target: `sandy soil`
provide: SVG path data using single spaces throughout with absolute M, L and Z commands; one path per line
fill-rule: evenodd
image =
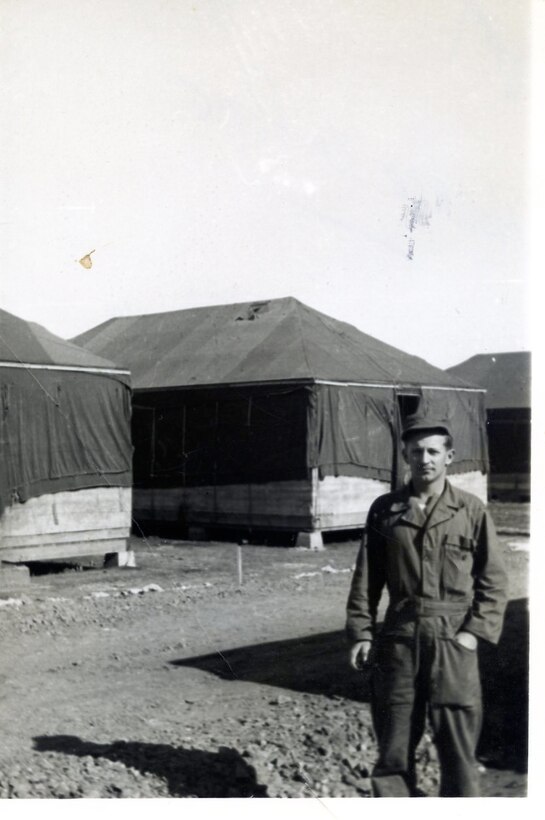
M 343 634 L 345 603 L 358 541 L 328 544 L 322 553 L 278 547 L 242 545 L 242 586 L 237 578 L 237 544 L 190 543 L 150 537 L 131 539 L 138 566 L 132 569 L 73 568 L 33 576 L 30 587 L 0 599 L 1 697 L 0 798 L 259 797 L 369 797 L 369 772 L 375 755 L 365 674 L 349 671 Z M 480 649 L 486 716 L 479 753 L 483 796 L 524 796 L 526 785 L 527 679 L 527 570 L 528 560 L 527 505 L 497 505 L 504 533 L 501 538 L 510 574 L 510 605 L 500 646 Z M 438 774 L 432 740 L 427 733 L 419 749 L 420 785 L 425 796 L 436 794 Z

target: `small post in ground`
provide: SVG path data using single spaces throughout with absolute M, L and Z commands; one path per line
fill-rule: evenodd
M 237 571 L 238 587 L 241 588 L 243 579 L 242 566 L 242 549 L 241 545 L 237 545 Z

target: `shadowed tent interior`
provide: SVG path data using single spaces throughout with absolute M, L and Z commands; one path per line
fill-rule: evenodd
M 486 407 L 490 462 L 490 495 L 494 498 L 514 498 L 527 500 L 530 495 L 531 447 L 531 354 L 527 352 L 479 354 L 447 370 L 448 372 L 486 390 L 485 403 Z
M 94 354 L 104 356 L 131 370 L 134 388 L 133 425 L 136 518 L 180 523 L 276 527 L 308 531 L 362 526 L 371 498 L 403 479 L 397 437 L 402 416 L 418 407 L 450 419 L 455 434 L 458 457 L 453 471 L 459 475 L 487 473 L 483 393 L 449 374 L 289 297 L 267 301 L 197 308 L 158 314 L 111 319 L 73 339 Z
M 130 520 L 130 497 L 132 481 L 132 447 L 130 437 L 130 375 L 108 361 L 59 338 L 40 326 L 0 310 L 0 398 L 1 404 L 0 471 L 0 556 L 6 561 L 71 556 L 75 541 L 81 541 L 82 533 L 70 536 L 73 526 L 102 533 L 101 541 L 107 542 L 106 530 L 115 530 L 116 541 L 128 535 Z M 114 495 L 117 508 L 115 527 L 108 512 Z M 120 489 L 127 498 L 120 502 Z M 80 524 L 69 519 L 80 516 Z M 120 515 L 125 525 L 118 527 Z

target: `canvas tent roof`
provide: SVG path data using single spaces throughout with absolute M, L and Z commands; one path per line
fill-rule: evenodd
M 317 311 L 290 297 L 266 301 L 196 308 L 164 313 L 111 319 L 73 339 L 96 355 L 103 355 L 131 369 L 133 388 L 151 388 L 294 380 L 327 380 L 368 384 L 461 387 L 466 385 L 460 379 L 376 339 L 347 324 Z
M 0 310 L 0 365 L 8 363 L 66 366 L 82 368 L 117 369 L 115 364 L 56 336 L 38 324 L 24 320 L 4 310 Z
M 492 409 L 501 408 L 529 408 L 531 403 L 531 354 L 527 352 L 509 352 L 507 353 L 479 354 L 474 356 L 455 366 L 448 368 L 448 372 L 478 386 L 483 387 L 487 390 L 485 402 L 487 407 Z
M 2 416 L 2 435 L 0 439 L 0 516 L 6 506 L 45 494 L 106 486 L 132 486 L 132 446 L 130 436 L 131 399 L 129 374 L 108 361 L 55 336 L 40 326 L 0 310 L 0 405 Z

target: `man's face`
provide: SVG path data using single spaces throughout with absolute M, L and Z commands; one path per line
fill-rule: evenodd
M 412 480 L 421 485 L 430 484 L 445 477 L 448 465 L 452 463 L 454 456 L 454 449 L 448 450 L 445 444 L 446 438 L 441 434 L 427 434 L 424 430 L 422 435 L 416 435 L 409 439 L 403 449 L 403 455 L 410 468 Z

